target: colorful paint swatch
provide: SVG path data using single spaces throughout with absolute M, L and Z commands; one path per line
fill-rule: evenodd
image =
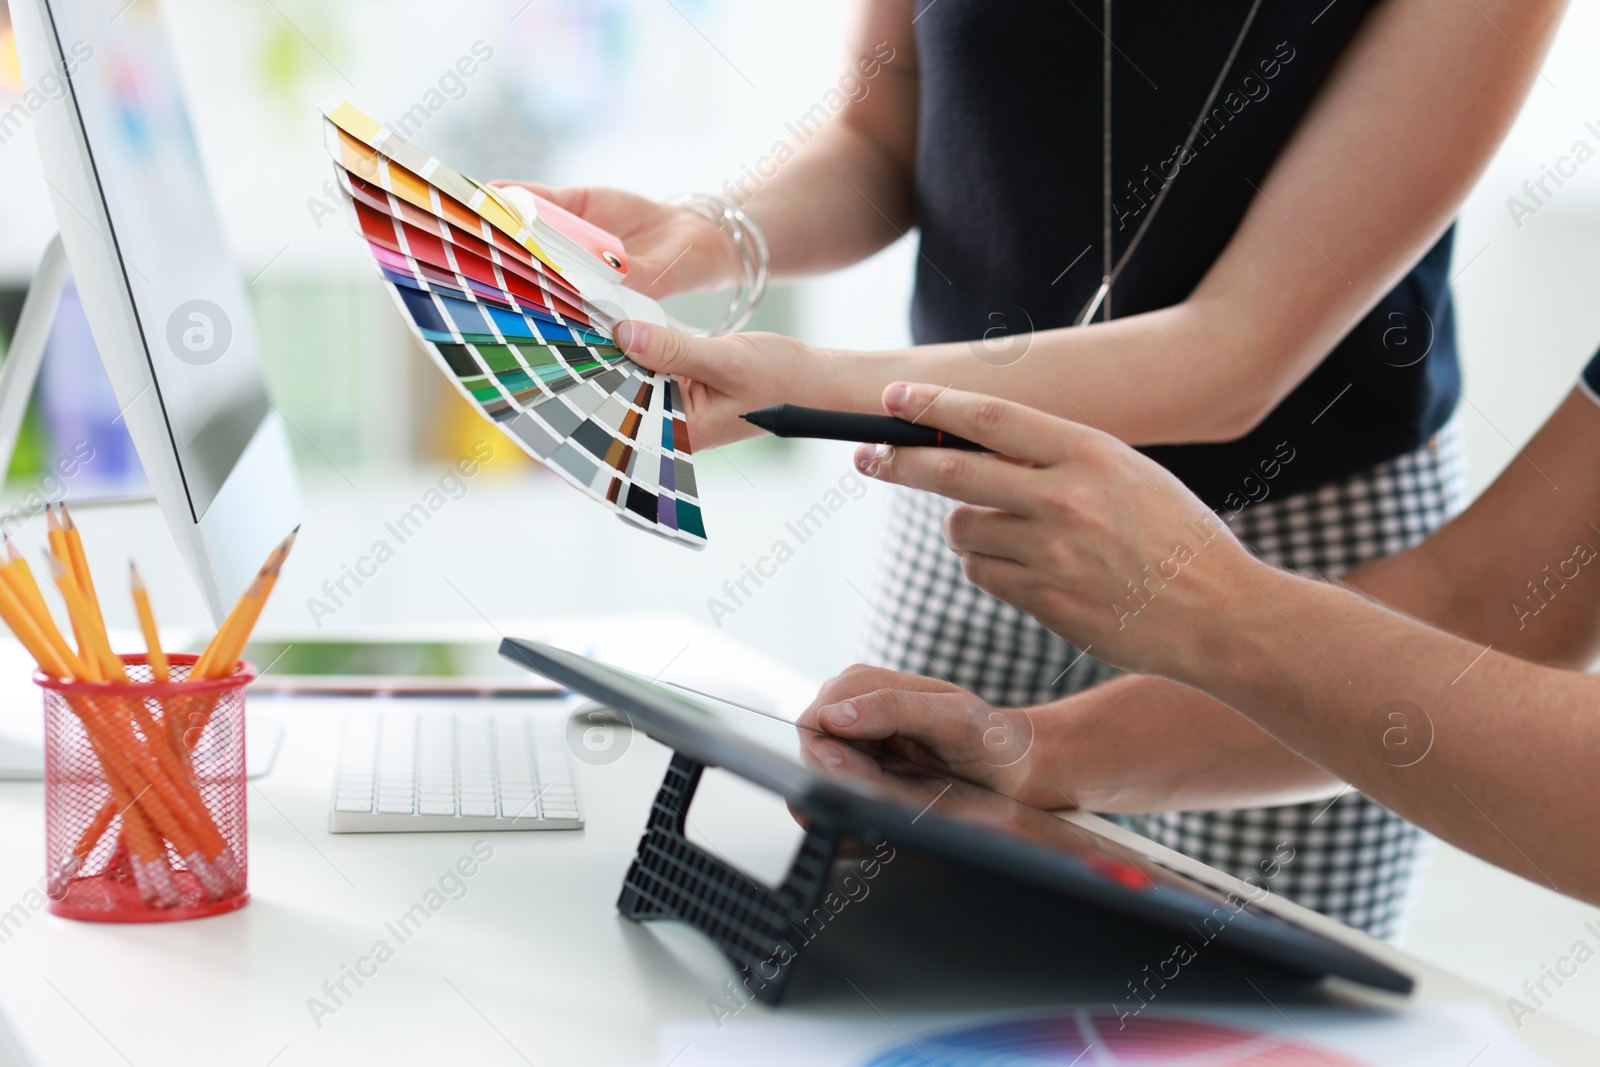
M 489 237 L 491 228 L 500 230 L 560 274 L 570 269 L 594 270 L 619 282 L 627 273 L 625 252 L 619 239 L 550 203 L 540 201 L 537 217 L 529 218 L 497 190 L 465 176 L 415 146 L 343 100 L 331 99 L 320 106 L 325 119 L 343 135 L 336 158 L 347 171 L 373 178 L 385 188 L 451 222 Z
M 441 239 L 435 235 L 395 219 L 359 202 L 349 201 L 348 205 L 354 227 L 371 242 L 393 251 L 472 278 L 482 284 L 525 293 L 528 298 L 555 312 L 589 323 L 592 317 L 584 308 L 583 296 L 565 288 L 549 285 L 538 273 L 519 269 L 515 264 L 502 264 Z
M 441 371 L 477 410 L 557 475 L 636 526 L 698 549 L 706 543 L 687 418 L 678 381 L 634 365 L 612 341 L 616 320 L 660 309 L 631 290 L 620 301 L 617 282 L 626 274 L 626 254 L 617 238 L 540 200 L 533 218 L 492 189 L 445 166 L 340 100 L 323 106 L 325 143 L 333 159 L 353 230 L 362 237 L 394 302 Z

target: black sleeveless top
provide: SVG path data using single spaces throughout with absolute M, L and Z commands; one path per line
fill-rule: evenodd
M 920 96 L 915 185 L 920 247 L 911 323 L 918 344 L 1068 326 L 1098 288 L 1102 275 L 1102 4 L 1089 0 L 916 0 Z M 1114 0 L 1112 13 L 1113 257 L 1121 256 L 1166 174 L 1178 165 L 1179 175 L 1114 289 L 1111 312 L 1119 318 L 1181 302 L 1227 244 L 1275 158 L 1372 2 L 1264 0 L 1185 162 L 1176 158 L 1246 18 L 1252 0 L 1178 4 L 1165 0 Z M 1257 429 L 1236 442 L 1146 448 L 1214 507 L 1238 507 L 1243 479 L 1264 469 L 1281 441 L 1296 450 L 1272 483 L 1274 496 L 1317 487 L 1418 447 L 1443 425 L 1454 409 L 1460 377 L 1448 280 L 1452 233 L 1448 233 Z

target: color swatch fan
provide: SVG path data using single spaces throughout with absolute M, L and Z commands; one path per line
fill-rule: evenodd
M 355 230 L 364 238 L 390 293 L 438 365 L 477 409 L 535 458 L 625 519 L 670 539 L 699 549 L 706 542 L 681 391 L 675 379 L 635 366 L 612 341 L 616 323 L 628 318 L 666 324 L 660 305 L 623 285 L 627 270 L 626 252 L 616 237 L 524 189 L 493 189 L 441 163 L 339 98 L 321 104 L 325 137 Z

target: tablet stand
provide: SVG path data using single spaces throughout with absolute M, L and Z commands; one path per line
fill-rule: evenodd
M 757 882 L 732 865 L 686 839 L 686 812 L 700 781 L 704 765 L 676 752 L 651 808 L 648 824 L 624 883 L 618 906 L 623 915 L 636 921 L 675 919 L 702 931 L 737 966 L 750 993 L 766 1003 L 778 1002 L 802 945 L 810 939 L 804 926 L 821 901 L 840 839 L 837 834 L 812 824 L 782 884 L 773 889 Z

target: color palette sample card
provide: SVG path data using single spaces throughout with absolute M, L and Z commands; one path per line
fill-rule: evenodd
M 628 521 L 674 541 L 700 549 L 706 542 L 683 398 L 678 381 L 636 366 L 612 341 L 617 323 L 628 318 L 666 324 L 666 316 L 653 300 L 625 287 L 627 254 L 618 238 L 524 189 L 489 187 L 448 167 L 337 97 L 322 103 L 323 131 L 353 228 L 364 240 L 389 293 L 438 366 L 478 411 L 551 470 Z

